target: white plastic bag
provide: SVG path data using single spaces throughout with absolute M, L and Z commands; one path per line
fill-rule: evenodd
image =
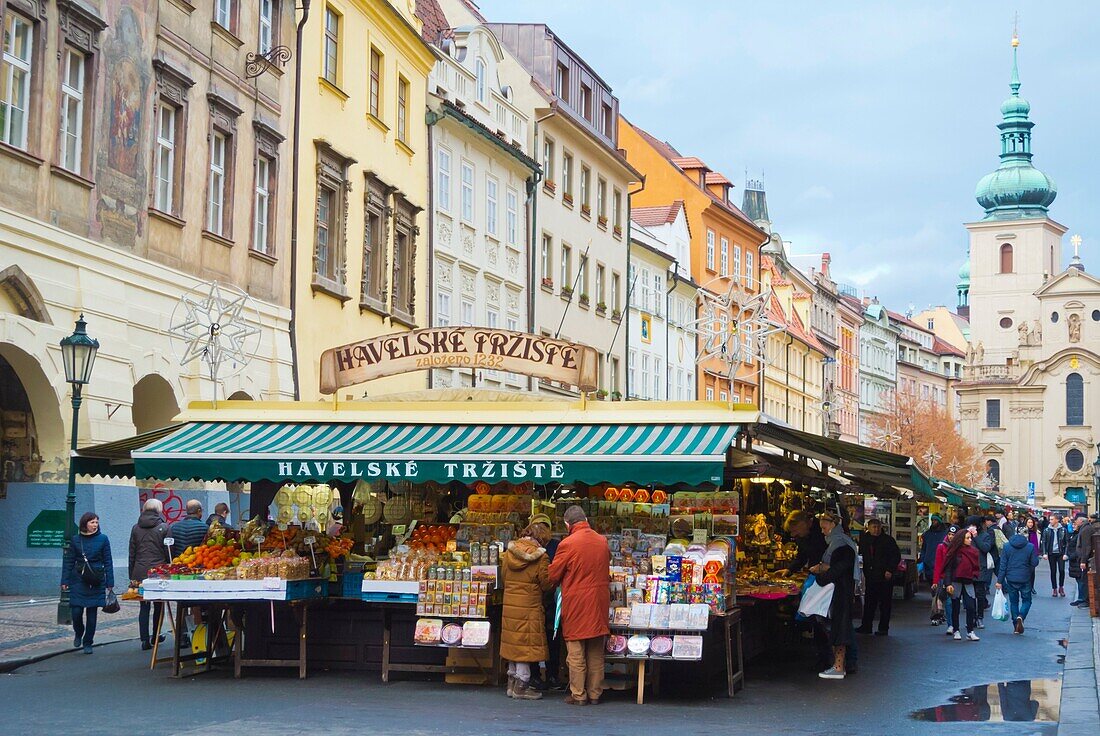
M 815 583 L 806 590 L 801 600 L 798 612 L 802 617 L 819 616 L 823 618 L 828 618 L 835 585 L 831 583 L 822 586 Z
M 1009 607 L 1007 598 L 1004 594 L 1003 590 L 997 588 L 992 606 L 992 616 L 995 620 L 1002 621 L 1007 621 L 1009 617 Z

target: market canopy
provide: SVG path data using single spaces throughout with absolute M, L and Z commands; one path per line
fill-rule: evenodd
M 130 442 L 134 476 L 142 478 L 224 481 L 316 482 L 369 480 L 525 482 L 546 483 L 612 483 L 717 485 L 721 482 L 726 453 L 739 430 L 736 424 L 523 424 L 501 425 L 309 423 L 305 422 L 191 422 L 136 449 Z M 78 452 L 78 472 L 95 472 L 104 454 L 102 446 Z
M 835 469 L 853 480 L 885 489 L 889 487 L 903 488 L 926 500 L 937 500 L 928 478 L 908 457 L 794 429 L 762 417 L 752 428 L 751 433 L 755 439 L 773 445 L 791 453 L 816 460 Z

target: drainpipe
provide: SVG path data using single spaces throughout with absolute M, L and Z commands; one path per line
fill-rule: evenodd
M 529 279 L 528 298 L 528 333 L 533 335 L 535 328 L 535 316 L 536 288 L 541 288 L 541 284 L 537 283 L 537 255 L 541 246 L 538 240 L 537 217 L 537 197 L 538 183 L 542 180 L 544 172 L 540 170 L 527 180 L 530 240 L 528 275 Z M 540 145 L 539 132 L 539 123 L 555 115 L 552 109 L 547 115 L 534 119 L 533 126 L 534 160 L 538 162 Z M 538 378 L 528 377 L 528 391 L 534 391 Z
M 624 390 L 622 396 L 622 400 L 628 400 L 630 395 L 630 376 L 628 363 L 629 357 L 630 312 L 630 299 L 633 289 L 633 282 L 625 294 L 626 300 L 623 306 L 619 328 L 625 324 L 626 330 L 626 336 L 624 343 L 623 365 L 624 369 Z M 646 184 L 646 178 L 643 173 L 641 185 L 636 191 L 628 192 L 625 205 L 627 210 L 626 216 L 627 265 L 624 280 L 629 279 L 632 251 L 632 218 L 631 214 L 632 206 L 631 199 L 633 195 L 644 191 Z M 619 330 L 617 327 L 608 352 L 608 360 L 613 351 Z
M 296 335 L 297 323 L 297 292 L 299 195 L 300 128 L 301 102 L 302 52 L 304 27 L 309 18 L 311 0 L 302 0 L 302 16 L 296 27 L 296 60 L 292 150 L 292 190 L 290 256 L 290 296 L 289 301 L 290 311 L 289 332 L 292 367 L 293 400 L 300 400 L 299 364 Z
M 785 380 L 785 422 L 790 425 L 790 412 L 789 393 L 790 389 L 789 372 L 789 365 L 790 347 L 793 342 L 793 337 L 788 333 L 787 342 L 785 348 L 785 362 L 784 366 Z
M 670 347 L 669 347 L 671 320 L 670 310 L 671 296 L 678 284 L 678 260 L 673 258 L 673 269 L 671 273 L 670 287 L 666 292 L 665 327 L 665 359 L 666 381 L 666 400 L 668 400 L 671 393 Z
M 427 164 L 428 186 L 427 221 L 428 238 L 427 271 L 427 296 L 425 308 L 427 319 L 426 327 L 434 327 L 434 255 L 435 251 L 434 242 L 434 178 L 433 174 L 434 154 L 434 127 L 443 116 L 428 108 L 425 115 L 425 119 L 427 131 Z M 433 386 L 434 369 L 429 369 L 426 374 L 426 388 L 430 390 Z M 476 368 L 474 374 L 476 379 Z

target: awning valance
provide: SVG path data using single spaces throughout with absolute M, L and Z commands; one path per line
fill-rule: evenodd
M 194 422 L 130 452 L 137 478 L 239 481 L 311 482 L 372 480 L 524 482 L 547 483 L 613 483 L 719 485 L 727 452 L 739 428 L 732 424 L 696 425 L 676 424 L 465 425 L 260 422 Z

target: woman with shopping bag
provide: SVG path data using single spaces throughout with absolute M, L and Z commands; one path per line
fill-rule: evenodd
M 820 563 L 809 569 L 816 577 L 815 588 L 811 588 L 807 595 L 813 594 L 823 597 L 827 594 L 817 588 L 833 587 L 828 606 L 829 632 L 828 641 L 833 651 L 833 665 L 818 675 L 824 679 L 844 679 L 846 672 L 846 649 L 854 643 L 854 630 L 852 624 L 852 601 L 855 589 L 856 544 L 844 531 L 840 524 L 840 520 L 834 513 L 827 512 L 816 515 L 829 545 Z
M 71 540 L 69 557 L 64 564 L 61 586 L 62 590 L 68 590 L 74 633 L 74 648 L 83 647 L 84 654 L 92 654 L 99 608 L 103 608 L 113 601 L 112 607 L 116 612 L 118 604 L 114 592 L 114 574 L 110 543 L 106 535 L 101 532 L 99 517 L 90 511 L 80 517 L 79 531 Z

